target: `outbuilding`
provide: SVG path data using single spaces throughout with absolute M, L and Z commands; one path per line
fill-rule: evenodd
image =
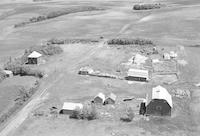
M 152 59 L 152 63 L 159 63 L 160 62 L 159 59 Z
M 41 56 L 42 58 L 42 54 L 38 53 L 40 52 L 34 51 L 28 56 L 28 64 L 40 64 L 42 61 Z
M 171 116 L 171 109 L 173 108 L 172 99 L 172 98 L 168 91 L 163 87 L 159 85 L 159 86 L 156 87 L 152 89 L 152 95 L 150 95 L 150 99 L 147 101 L 146 114 L 146 115 L 163 116 Z
M 105 100 L 104 104 L 114 104 L 116 100 L 117 96 L 115 94 L 111 93 L 110 94 Z
M 166 60 L 170 60 L 170 54 L 168 53 L 164 53 L 163 55 L 163 59 Z
M 171 58 L 176 58 L 177 57 L 177 53 L 173 52 L 175 51 L 170 51 L 170 54 L 169 54 Z
M 9 70 L 3 70 L 3 71 L 6 75 L 6 77 L 13 77 L 13 72 Z
M 78 74 L 82 75 L 86 75 L 91 74 L 95 71 L 91 68 L 89 67 L 82 67 L 82 69 L 81 67 L 78 73 Z
M 60 112 L 62 114 L 71 114 L 75 111 L 78 110 L 82 110 L 83 108 L 83 104 L 79 103 L 65 102 L 64 102 L 63 106 Z
M 132 68 L 128 70 L 128 76 L 125 78 L 128 80 L 143 81 L 148 81 L 149 79 L 149 71 L 148 70 L 136 69 L 132 69 Z
M 102 93 L 98 93 L 98 95 L 94 97 L 94 98 L 93 102 L 97 104 L 104 104 L 105 100 L 105 95 Z

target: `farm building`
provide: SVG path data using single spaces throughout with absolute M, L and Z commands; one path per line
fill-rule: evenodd
M 3 71 L 6 75 L 6 77 L 13 77 L 13 72 L 9 70 L 3 70 Z
M 71 114 L 76 110 L 82 110 L 83 108 L 83 104 L 79 103 L 78 103 L 64 102 L 63 106 L 60 112 L 62 114 Z
M 92 68 L 88 67 L 84 67 L 80 68 L 80 69 L 78 73 L 79 74 L 83 75 L 87 75 L 93 73 L 94 71 Z
M 177 53 L 173 52 L 175 51 L 170 51 L 170 54 L 169 54 L 171 58 L 176 58 L 177 57 Z
M 128 76 L 125 78 L 128 80 L 143 81 L 148 81 L 149 79 L 149 74 L 148 70 L 134 69 L 129 69 L 128 72 Z
M 140 104 L 139 114 L 142 115 L 144 115 L 146 112 L 146 105 L 148 97 L 148 93 L 146 96 L 146 98 L 142 98 L 136 99 L 142 101 Z
M 116 100 L 117 96 L 115 94 L 111 93 L 105 100 L 104 104 L 114 104 Z
M 146 106 L 145 102 L 141 102 L 140 104 L 140 108 L 139 113 L 140 115 L 144 115 L 146 112 Z
M 93 102 L 97 104 L 103 104 L 105 101 L 105 95 L 103 93 L 99 93 L 96 97 L 95 95 Z
M 172 103 L 172 98 L 171 96 L 165 88 L 161 86 L 156 86 L 158 87 L 153 88 L 151 97 L 147 103 L 146 111 L 146 115 L 164 116 L 171 116 L 171 110 L 173 106 Z
M 158 59 L 152 59 L 152 63 L 159 63 L 161 61 Z
M 170 60 L 170 54 L 168 53 L 164 53 L 163 55 L 163 59 L 166 60 Z
M 41 59 L 42 54 L 39 53 L 35 51 L 33 51 L 28 57 L 28 64 L 40 64 L 42 60 Z

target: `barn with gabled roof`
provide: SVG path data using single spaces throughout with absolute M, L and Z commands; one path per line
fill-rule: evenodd
M 152 95 L 150 95 L 150 99 L 147 101 L 146 114 L 147 115 L 164 116 L 171 116 L 171 111 L 173 107 L 172 100 L 172 98 L 168 91 L 163 87 L 159 85 L 159 86 L 156 87 L 152 89 Z

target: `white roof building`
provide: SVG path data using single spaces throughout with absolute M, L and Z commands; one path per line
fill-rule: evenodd
M 27 57 L 30 58 L 38 58 L 42 56 L 43 55 L 37 52 L 38 51 L 34 51 Z
M 88 72 L 90 74 L 94 72 L 95 71 L 91 68 L 86 66 L 86 67 L 79 68 L 81 69 L 78 71 L 84 72 Z
M 111 93 L 110 94 L 106 99 L 105 102 L 106 104 L 115 103 L 117 96 L 115 94 Z
M 149 79 L 149 71 L 148 70 L 136 69 L 132 69 L 132 68 L 128 70 L 128 76 L 136 77 L 140 77 L 144 78 Z
M 152 63 L 159 63 L 160 62 L 159 59 L 152 59 Z
M 170 54 L 168 53 L 164 53 L 163 56 L 164 59 L 166 60 L 170 60 Z
M 171 58 L 176 58 L 177 57 L 177 53 L 173 52 L 175 51 L 170 51 L 170 54 L 169 54 Z
M 162 99 L 167 101 L 171 108 L 173 107 L 172 100 L 172 98 L 168 91 L 163 87 L 159 85 L 159 86 L 156 87 L 152 89 L 152 99 Z
M 99 94 L 95 96 L 94 99 L 94 103 L 104 103 L 105 99 L 105 95 L 102 93 L 97 93 Z
M 62 109 L 65 110 L 74 110 L 78 108 L 81 109 L 83 109 L 83 104 L 79 103 L 65 102 L 64 103 Z
M 8 70 L 4 70 L 2 71 L 8 75 L 12 75 L 14 73 L 12 71 Z
M 117 97 L 115 94 L 111 93 L 109 93 L 111 94 L 107 97 L 115 101 Z

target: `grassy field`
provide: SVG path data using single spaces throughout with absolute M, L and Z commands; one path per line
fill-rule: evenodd
M 18 96 L 20 94 L 19 91 L 21 87 L 25 87 L 26 89 L 31 88 L 34 83 L 35 83 L 36 79 L 37 78 L 31 77 L 21 77 L 17 76 L 13 78 L 8 78 L 3 81 L 0 85 L 1 90 L 0 93 L 1 98 L 0 101 L 1 102 L 0 109 L 1 107 L 0 115 L 1 117 L 1 115 L 9 110 L 9 108 L 13 106 L 15 102 L 15 100 Z
M 200 65 L 199 56 L 200 48 L 189 46 L 199 44 L 200 34 L 199 36 L 200 27 L 199 22 L 200 2 L 197 0 L 171 0 L 157 1 L 167 6 L 159 9 L 147 11 L 136 11 L 132 10 L 133 4 L 137 4 L 137 1 L 122 1 L 118 0 L 112 1 L 108 0 L 86 1 L 82 0 L 66 1 L 55 0 L 40 2 L 25 1 L 21 0 L 11 4 L 7 1 L 0 3 L 0 21 L 0 67 L 11 57 L 13 58 L 23 54 L 24 50 L 32 46 L 37 46 L 43 44 L 48 40 L 53 38 L 62 39 L 99 39 L 100 42 L 89 44 L 74 43 L 59 45 L 63 48 L 64 53 L 48 58 L 48 61 L 43 65 L 37 66 L 46 72 L 49 76 L 41 80 L 41 86 L 32 99 L 37 101 L 36 104 L 32 103 L 19 113 L 25 113 L 22 118 L 20 115 L 13 116 L 6 126 L 1 127 L 2 135 L 7 133 L 11 136 L 53 136 L 57 135 L 62 136 L 66 135 L 73 136 L 137 136 L 166 136 L 170 135 L 181 136 L 189 136 L 198 135 L 200 131 L 200 111 L 195 107 L 199 107 L 199 88 L 194 87 L 194 84 L 200 82 Z M 90 66 L 97 70 L 100 70 L 112 74 L 125 76 L 127 68 L 121 65 L 134 55 L 134 50 L 126 48 L 114 48 L 107 45 L 105 40 L 118 37 L 151 39 L 156 46 L 170 50 L 176 50 L 180 53 L 178 59 L 183 60 L 188 63 L 185 65 L 179 65 L 179 77 L 178 81 L 170 85 L 164 85 L 171 93 L 173 88 L 189 89 L 191 93 L 191 99 L 182 99 L 173 97 L 174 106 L 171 118 L 150 118 L 149 122 L 144 119 L 136 119 L 129 123 L 124 123 L 117 119 L 112 120 L 102 119 L 91 121 L 69 119 L 68 116 L 60 115 L 56 117 L 48 115 L 49 109 L 54 106 L 60 109 L 65 101 L 82 102 L 92 99 L 99 91 L 108 94 L 111 92 L 122 98 L 131 96 L 141 98 L 145 97 L 146 93 L 150 93 L 152 88 L 159 83 L 138 83 L 128 84 L 127 81 L 101 78 L 95 77 L 81 76 L 77 74 L 79 69 L 84 66 Z M 60 9 L 73 7 L 74 6 L 91 6 L 106 9 L 99 11 L 90 11 L 70 14 L 57 17 L 52 19 L 26 25 L 25 27 L 14 28 L 15 24 L 29 20 L 30 18 L 54 11 L 59 11 Z M 31 77 L 17 77 L 12 79 L 7 79 L 0 84 L 0 96 L 7 99 L 0 99 L 0 108 L 5 110 L 7 105 L 12 105 L 11 99 L 15 98 L 17 94 L 15 86 L 30 84 L 36 79 Z M 37 111 L 42 111 L 49 116 L 34 117 L 33 113 Z M 21 121 L 17 127 L 13 127 L 12 121 L 16 122 L 19 116 Z M 146 0 L 142 2 L 150 2 Z

